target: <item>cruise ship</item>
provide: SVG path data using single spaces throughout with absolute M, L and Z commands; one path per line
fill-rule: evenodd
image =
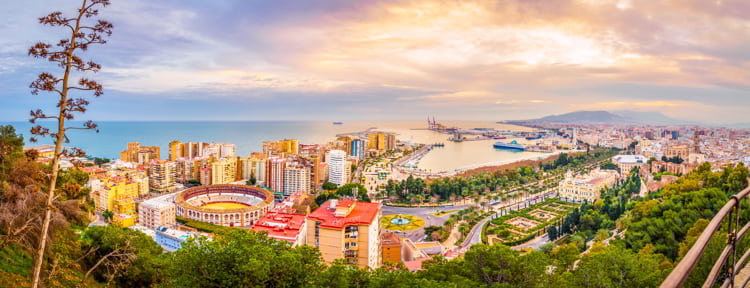
M 494 148 L 499 149 L 506 149 L 511 150 L 524 151 L 525 147 L 514 140 L 515 141 L 509 142 L 511 143 L 500 142 L 496 142 L 493 146 Z

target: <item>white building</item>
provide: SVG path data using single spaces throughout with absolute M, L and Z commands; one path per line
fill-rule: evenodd
M 640 167 L 641 171 L 643 171 L 645 165 L 647 165 L 648 160 L 645 156 L 639 155 L 617 155 L 612 158 L 613 163 L 617 165 L 622 175 L 626 175 L 630 173 L 632 169 L 636 167 Z
M 303 165 L 288 165 L 284 170 L 284 186 L 283 184 L 284 191 L 284 195 L 287 196 L 300 191 L 309 192 L 310 184 L 310 172 L 309 168 Z
M 580 203 L 586 200 L 588 203 L 592 203 L 600 198 L 600 190 L 604 188 L 610 188 L 614 186 L 617 180 L 617 172 L 613 170 L 601 170 L 597 169 L 586 175 L 573 176 L 572 173 L 567 173 L 566 178 L 558 185 L 558 198 L 562 199 L 566 201 Z
M 328 156 L 328 171 L 329 181 L 340 186 L 344 185 L 347 181 L 346 176 L 347 175 L 346 170 L 346 152 L 341 150 L 330 150 Z
M 138 223 L 143 226 L 148 228 L 155 229 L 160 226 L 173 227 L 176 225 L 175 215 L 176 217 L 176 209 L 173 203 L 155 199 L 150 199 L 139 204 L 138 209 Z

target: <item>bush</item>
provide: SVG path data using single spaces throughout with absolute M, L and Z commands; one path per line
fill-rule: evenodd
M 233 231 L 240 230 L 244 229 L 228 227 L 194 220 L 179 216 L 176 216 L 176 221 L 183 225 L 193 228 L 201 232 L 210 233 L 218 235 L 222 235 L 227 234 Z

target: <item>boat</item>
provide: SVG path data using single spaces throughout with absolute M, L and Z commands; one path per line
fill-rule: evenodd
M 343 122 L 334 122 L 331 124 L 336 125 L 343 125 Z
M 493 146 L 494 148 L 499 149 L 515 150 L 520 151 L 524 151 L 525 147 L 514 140 L 509 143 L 501 142 L 496 142 Z
M 503 139 L 507 139 L 507 137 L 503 136 L 494 136 L 493 139 L 501 140 Z
M 541 139 L 542 137 L 542 135 L 531 135 L 524 138 L 527 140 L 534 140 Z

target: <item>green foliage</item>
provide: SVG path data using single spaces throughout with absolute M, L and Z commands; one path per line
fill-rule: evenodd
M 9 124 L 4 126 L 0 126 L 0 180 L 3 180 L 7 176 L 13 162 L 18 159 L 24 157 L 23 152 L 23 136 L 19 134 L 16 134 L 15 128 Z
M 557 229 L 555 226 L 549 226 L 547 230 L 547 232 L 549 239 L 553 241 L 557 239 L 558 236 Z
M 727 202 L 729 195 L 723 190 L 730 191 L 734 190 L 728 184 L 731 173 L 746 178 L 747 169 L 738 164 L 738 167 L 725 169 L 721 174 L 710 172 L 710 166 L 700 167 L 694 172 L 663 188 L 663 201 L 653 200 L 637 203 L 633 209 L 627 234 L 625 239 L 628 247 L 636 251 L 648 244 L 653 245 L 655 253 L 660 253 L 673 260 L 678 257 L 679 243 L 685 240 L 689 229 L 700 219 L 710 219 Z M 737 187 L 746 184 L 738 180 Z M 735 189 L 732 194 L 740 191 Z
M 338 185 L 334 184 L 336 183 L 329 182 L 325 182 L 324 184 L 323 182 L 322 188 L 325 190 L 334 190 L 338 189 Z
M 22 276 L 30 276 L 30 271 L 33 264 L 33 260 L 30 254 L 25 251 L 18 245 L 13 243 L 9 245 L 6 245 L 0 249 L 0 274 L 6 273 L 13 274 L 18 274 Z
M 85 269 L 91 269 L 101 259 L 114 251 L 115 255 L 129 253 L 135 257 L 132 261 L 113 256 L 109 260 L 114 261 L 113 265 L 126 265 L 113 275 L 106 265 L 97 267 L 91 275 L 100 282 L 106 282 L 111 278 L 118 287 L 151 287 L 165 280 L 163 270 L 169 265 L 163 252 L 163 248 L 153 241 L 151 237 L 140 232 L 113 226 L 95 226 L 86 230 L 83 239 L 82 249 L 92 252 L 82 259 Z
M 305 246 L 293 248 L 286 242 L 281 242 L 268 238 L 262 233 L 257 233 L 245 230 L 235 230 L 230 233 L 209 241 L 202 239 L 189 241 L 183 244 L 181 249 L 169 255 L 169 270 L 168 287 L 309 287 L 313 285 L 313 280 L 321 277 L 330 278 L 320 274 L 325 268 L 320 261 L 320 252 L 315 247 Z M 331 277 L 336 279 L 340 277 Z
M 102 213 L 102 217 L 105 222 L 110 223 L 111 223 L 112 219 L 114 215 L 114 213 L 112 211 L 106 210 Z
M 190 184 L 194 184 L 196 185 L 200 184 L 200 181 L 196 179 L 192 179 L 188 180 L 189 185 Z
M 256 184 L 257 182 L 257 180 L 255 176 L 251 176 L 251 178 L 246 181 L 246 184 L 251 186 Z
M 606 170 L 617 170 L 617 165 L 611 162 L 607 162 L 600 165 L 600 167 L 601 169 Z
M 99 165 L 103 164 L 111 162 L 110 161 L 110 159 L 106 158 L 101 158 L 95 157 L 94 159 L 94 163 L 95 165 Z
M 337 189 L 336 193 L 340 196 L 354 196 L 353 192 L 354 188 L 357 188 L 357 200 L 364 202 L 370 202 L 367 189 L 361 184 L 357 183 L 347 183 Z
M 662 156 L 662 161 L 667 162 L 675 163 L 676 164 L 680 164 L 684 162 L 684 160 L 678 156 L 676 156 L 669 158 L 665 156 Z
M 577 268 L 567 275 L 567 280 L 571 287 L 658 287 L 662 281 L 668 274 L 670 269 L 665 269 L 659 264 L 660 257 L 655 255 L 640 255 L 631 251 L 615 245 L 610 245 L 597 252 L 591 253 L 583 257 Z
M 183 225 L 193 228 L 201 232 L 202 232 L 220 235 L 228 234 L 232 232 L 237 230 L 241 230 L 241 228 L 237 228 L 229 227 L 198 221 L 191 219 L 179 216 L 177 216 L 175 220 Z

